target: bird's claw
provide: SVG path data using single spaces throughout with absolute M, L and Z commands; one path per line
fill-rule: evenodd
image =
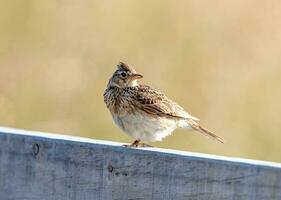
M 133 147 L 137 147 L 135 148 L 140 147 L 154 147 L 152 146 L 144 143 L 140 143 L 140 140 L 136 140 L 132 143 L 133 144 L 127 145 L 126 144 L 122 146 L 126 147 L 131 148 Z

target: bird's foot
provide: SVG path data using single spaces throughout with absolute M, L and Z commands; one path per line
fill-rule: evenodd
M 135 140 L 132 144 L 128 145 L 122 145 L 125 147 L 130 147 L 128 148 L 133 147 L 153 147 L 153 146 L 143 143 L 140 142 L 140 140 Z
M 139 147 L 152 147 L 154 146 L 150 145 L 143 143 L 139 143 Z

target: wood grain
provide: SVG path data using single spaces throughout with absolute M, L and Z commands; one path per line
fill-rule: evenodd
M 236 200 L 281 200 L 281 164 L 273 163 L 220 157 L 159 149 L 130 149 L 122 147 L 119 143 L 106 142 L 80 138 L 17 130 L 13 129 L 0 128 L 0 200 L 7 200 L 120 200 L 206 200 L 223 200 L 227 199 Z

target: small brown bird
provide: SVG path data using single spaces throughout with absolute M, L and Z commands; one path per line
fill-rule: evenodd
M 106 89 L 104 93 L 104 101 L 107 107 L 110 111 L 115 122 L 123 131 L 134 138 L 135 140 L 132 144 L 127 146 L 133 147 L 144 146 L 144 143 L 140 143 L 140 141 L 160 141 L 165 137 L 169 135 L 177 128 L 183 128 L 192 129 L 198 131 L 202 134 L 223 143 L 222 139 L 216 135 L 199 125 L 198 119 L 190 115 L 179 105 L 168 98 L 162 93 L 146 85 L 138 85 L 137 80 L 143 77 L 142 75 L 137 73 L 133 67 L 121 62 L 109 81 Z

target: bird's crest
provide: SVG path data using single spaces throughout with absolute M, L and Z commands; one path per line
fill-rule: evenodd
M 122 62 L 120 62 L 117 67 L 119 68 L 117 69 L 121 69 L 132 72 L 132 73 L 136 73 L 136 70 L 132 67 Z

